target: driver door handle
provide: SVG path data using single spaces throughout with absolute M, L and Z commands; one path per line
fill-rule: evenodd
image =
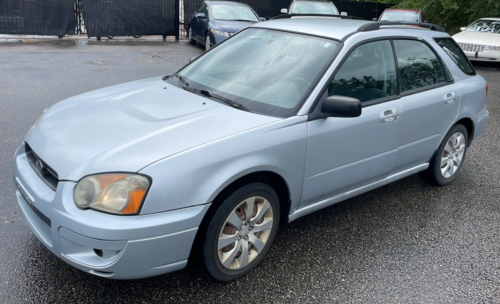
M 448 92 L 450 93 L 446 93 L 443 97 L 445 105 L 446 104 L 450 104 L 456 101 L 456 97 L 454 92 Z
M 392 122 L 397 121 L 398 117 L 397 110 L 394 108 L 390 108 L 392 109 L 383 110 L 385 111 L 380 112 L 379 116 L 381 124 L 382 123 L 388 123 Z

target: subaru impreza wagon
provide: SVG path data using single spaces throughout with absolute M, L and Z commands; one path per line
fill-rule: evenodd
M 284 18 L 256 24 L 238 33 L 194 60 L 173 74 L 100 89 L 56 103 L 44 112 L 25 136 L 15 154 L 14 177 L 18 202 L 27 223 L 38 239 L 55 255 L 76 268 L 98 276 L 119 279 L 143 278 L 183 269 L 190 259 L 196 259 L 216 280 L 232 280 L 246 274 L 261 262 L 270 248 L 279 226 L 315 211 L 418 172 L 434 184 L 445 185 L 453 181 L 463 166 L 468 148 L 484 132 L 489 114 L 486 109 L 487 83 L 476 73 L 460 48 L 449 35 L 436 26 L 429 29 L 401 24 L 342 19 L 335 17 Z

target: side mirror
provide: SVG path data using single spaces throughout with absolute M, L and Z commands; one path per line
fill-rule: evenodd
M 266 18 L 264 17 L 259 17 L 259 19 L 262 23 L 262 21 L 266 21 Z
M 372 18 L 372 21 L 377 21 L 379 19 L 375 18 Z
M 321 109 L 322 113 L 329 114 L 327 115 L 338 117 L 358 117 L 362 114 L 362 109 L 360 100 L 354 98 L 343 96 L 337 96 L 336 95 L 327 97 L 324 101 Z
M 288 13 L 288 10 L 286 8 L 282 8 L 280 12 L 286 14 Z
M 429 21 L 428 20 L 424 20 L 424 23 L 429 23 Z
M 204 13 L 198 13 L 197 12 L 196 17 L 201 19 L 205 19 L 206 17 Z
M 462 27 L 461 26 L 460 31 L 465 31 L 466 29 L 466 27 Z
M 340 15 L 343 16 L 348 16 L 348 13 L 346 12 L 341 12 Z
M 199 56 L 192 56 L 191 58 L 190 56 L 189 62 L 191 62 L 197 59 Z

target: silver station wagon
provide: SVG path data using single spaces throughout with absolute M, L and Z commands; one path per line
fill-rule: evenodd
M 429 29 L 401 24 L 342 19 L 338 17 L 285 17 L 248 27 L 192 61 L 173 75 L 142 80 L 97 90 L 56 103 L 43 113 L 26 135 L 15 154 L 14 177 L 19 205 L 30 228 L 40 241 L 58 257 L 74 267 L 98 276 L 119 279 L 143 278 L 183 269 L 190 260 L 197 260 L 215 279 L 229 281 L 246 274 L 263 260 L 273 241 L 280 223 L 287 223 L 310 213 L 418 172 L 434 184 L 445 185 L 453 181 L 463 165 L 469 145 L 484 132 L 489 114 L 486 109 L 487 83 L 475 71 L 456 43 L 436 25 Z

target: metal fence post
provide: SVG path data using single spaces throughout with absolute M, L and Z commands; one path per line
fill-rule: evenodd
M 179 17 L 180 11 L 180 0 L 175 0 L 175 40 L 178 41 L 179 41 L 180 23 L 179 25 L 180 19 L 180 15 Z

